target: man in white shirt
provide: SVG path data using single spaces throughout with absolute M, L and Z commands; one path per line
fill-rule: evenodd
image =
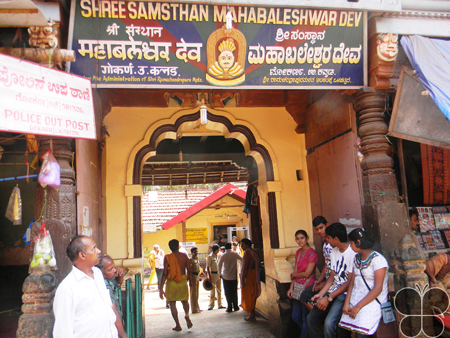
M 232 312 L 234 307 L 234 311 L 238 311 L 239 309 L 237 293 L 237 263 L 238 261 L 242 262 L 242 257 L 236 252 L 231 249 L 231 243 L 226 243 L 225 246 L 226 252 L 220 257 L 218 265 L 218 270 L 223 281 L 224 290 L 228 305 L 226 312 Z
M 57 289 L 53 305 L 53 309 L 55 317 L 55 322 L 53 333 L 53 338 L 107 338 L 126 337 L 120 318 L 111 300 L 110 295 L 106 287 L 102 273 L 96 266 L 99 262 L 101 251 L 96 247 L 96 243 L 88 236 L 76 236 L 69 244 L 67 248 L 67 254 L 74 266 L 72 270 L 61 283 Z
M 356 254 L 352 249 L 348 241 L 346 229 L 344 225 L 340 223 L 333 223 L 325 229 L 326 235 L 326 239 L 333 248 L 330 255 L 331 261 L 330 265 L 331 269 L 330 274 L 322 288 L 311 300 L 316 302 L 316 306 L 312 309 L 307 318 L 309 336 L 316 338 L 332 338 L 336 337 L 336 328 L 342 314 L 342 309 L 345 301 L 347 289 L 353 274 L 353 261 Z
M 158 292 L 161 288 L 161 281 L 164 270 L 164 258 L 165 254 L 158 244 L 154 244 L 154 249 L 151 254 L 154 254 L 155 258 L 155 269 L 157 277 L 158 283 Z

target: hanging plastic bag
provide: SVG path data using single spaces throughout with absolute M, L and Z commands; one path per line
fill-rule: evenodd
M 5 216 L 15 225 L 21 225 L 22 223 L 22 204 L 20 190 L 17 185 L 13 189 L 12 193 L 10 197 Z
M 38 236 L 34 239 L 34 250 L 29 270 L 30 274 L 34 268 L 39 266 L 43 266 L 47 265 L 53 270 L 57 270 L 57 266 L 56 261 L 54 249 L 49 231 L 45 228 L 45 223 L 43 220 Z
M 60 166 L 52 154 L 51 150 L 49 150 L 42 156 L 43 162 L 38 178 L 38 181 L 44 189 L 48 185 L 58 190 L 61 184 L 60 179 Z

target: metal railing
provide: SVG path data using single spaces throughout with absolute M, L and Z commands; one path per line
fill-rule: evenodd
M 142 307 L 142 289 L 141 274 L 139 273 L 135 275 L 135 291 L 133 291 L 132 284 L 132 279 L 130 278 L 126 280 L 125 297 L 125 311 L 123 311 L 122 294 L 121 290 L 122 289 L 118 288 L 119 296 L 119 305 L 122 311 L 124 319 L 124 327 L 128 338 L 143 338 L 144 336 L 143 324 Z

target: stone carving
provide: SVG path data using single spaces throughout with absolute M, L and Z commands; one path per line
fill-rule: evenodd
M 30 46 L 37 48 L 45 48 L 43 49 L 56 48 L 58 45 L 58 41 L 57 37 L 58 33 L 58 29 L 56 27 L 49 26 L 45 27 L 31 27 L 27 29 L 30 35 L 29 42 Z
M 394 252 L 394 259 L 392 263 L 394 267 L 394 283 L 396 292 L 406 287 L 415 288 L 418 284 L 422 289 L 428 282 L 428 278 L 424 271 L 425 267 L 424 263 L 425 259 L 415 246 L 412 240 L 411 234 L 406 234 L 399 242 Z M 422 304 L 417 297 L 412 296 L 408 297 L 406 291 L 398 294 L 399 299 L 395 300 L 396 305 L 402 313 L 419 314 L 421 310 Z M 425 332 L 430 333 L 433 329 L 433 317 L 424 317 L 422 322 L 419 320 L 411 320 L 411 318 L 406 318 L 407 324 L 402 326 L 402 330 L 411 330 L 403 333 L 409 336 L 415 336 L 420 330 L 421 324 Z M 425 337 L 423 334 L 418 337 Z
M 55 274 L 50 270 L 48 266 L 41 266 L 35 268 L 32 274 L 27 277 L 23 285 L 23 294 L 22 298 L 23 302 L 22 309 L 23 313 L 19 319 L 18 329 L 16 335 L 17 338 L 28 337 L 52 337 L 52 333 L 54 318 L 52 310 L 52 302 L 56 288 L 57 282 Z
M 352 102 L 360 122 L 358 131 L 361 139 L 361 148 L 364 158 L 361 162 L 362 174 L 362 182 L 364 199 L 363 212 L 363 223 L 375 236 L 381 248 L 376 248 L 381 250 L 384 256 L 388 257 L 402 237 L 408 233 L 407 217 L 405 205 L 399 202 L 397 184 L 393 169 L 392 147 L 386 138 L 388 128 L 384 120 L 384 113 L 386 106 L 386 93 L 379 93 L 370 89 L 358 91 Z

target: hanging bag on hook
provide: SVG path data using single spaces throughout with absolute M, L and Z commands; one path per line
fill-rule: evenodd
M 34 268 L 39 266 L 43 266 L 47 265 L 53 270 L 57 270 L 57 266 L 56 261 L 54 249 L 49 231 L 46 228 L 45 223 L 46 222 L 42 221 L 42 225 L 39 231 L 38 235 L 34 240 L 34 249 L 29 271 L 31 273 Z
M 42 156 L 43 162 L 38 178 L 38 180 L 42 187 L 44 188 L 48 185 L 58 190 L 61 184 L 60 179 L 60 166 L 54 157 L 51 150 L 49 150 Z
M 21 195 L 20 190 L 16 184 L 16 187 L 14 187 L 11 195 L 9 201 L 6 211 L 5 216 L 15 225 L 21 225 L 22 223 L 22 206 Z

